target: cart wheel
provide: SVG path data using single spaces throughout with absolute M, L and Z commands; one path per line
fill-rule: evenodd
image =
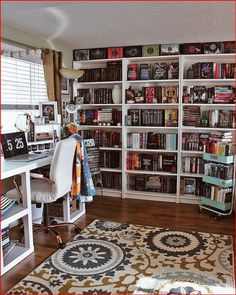
M 67 244 L 62 243 L 58 243 L 59 250 L 60 249 L 64 249 L 66 245 Z

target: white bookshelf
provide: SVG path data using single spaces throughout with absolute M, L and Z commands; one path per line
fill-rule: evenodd
M 183 194 L 180 185 L 182 177 L 201 179 L 203 175 L 194 173 L 183 173 L 182 165 L 183 157 L 202 157 L 204 151 L 196 150 L 182 150 L 182 132 L 198 134 L 196 133 L 207 133 L 213 131 L 232 131 L 234 134 L 235 128 L 218 128 L 183 126 L 183 108 L 186 106 L 197 106 L 204 110 L 216 110 L 225 109 L 234 110 L 236 104 L 223 104 L 183 103 L 182 98 L 184 86 L 203 86 L 210 87 L 227 85 L 231 86 L 235 86 L 235 79 L 186 79 L 186 72 L 188 67 L 194 63 L 200 62 L 235 63 L 235 58 L 234 54 L 214 54 L 216 55 L 199 54 L 195 55 L 160 56 L 152 57 L 141 57 L 114 59 L 75 61 L 73 63 L 73 68 L 89 69 L 102 67 L 106 67 L 106 63 L 112 61 L 122 61 L 122 81 L 86 82 L 75 82 L 74 87 L 75 94 L 79 88 L 92 88 L 105 87 L 112 88 L 114 84 L 119 84 L 122 88 L 122 104 L 88 104 L 80 105 L 80 109 L 105 108 L 119 108 L 122 112 L 122 122 L 121 126 L 89 126 L 81 125 L 80 130 L 102 130 L 114 132 L 119 130 L 122 138 L 122 146 L 118 148 L 116 147 L 100 147 L 100 151 L 119 151 L 121 154 L 121 169 L 102 168 L 102 171 L 111 172 L 115 170 L 122 175 L 122 186 L 121 190 L 102 189 L 109 195 L 121 196 L 124 198 L 130 198 L 154 200 L 186 203 L 199 204 L 200 200 L 200 196 L 195 196 Z M 162 171 L 148 171 L 132 170 L 126 169 L 126 165 L 127 153 L 132 152 L 137 153 L 166 154 L 177 155 L 177 173 L 170 173 Z M 125 126 L 125 117 L 129 111 L 133 109 L 143 110 L 148 109 L 152 110 L 159 109 L 174 109 L 178 110 L 178 127 L 150 126 Z M 127 69 L 129 64 L 139 64 L 147 63 L 151 65 L 163 62 L 179 62 L 179 79 L 152 80 L 127 80 Z M 135 90 L 140 90 L 144 87 L 153 86 L 171 86 L 171 85 L 179 87 L 178 103 L 132 103 L 126 103 L 125 98 L 125 92 L 130 86 Z M 178 134 L 178 145 L 176 150 L 172 150 L 131 148 L 127 147 L 127 133 L 146 133 L 148 132 Z M 127 186 L 128 176 L 131 175 L 159 175 L 176 177 L 177 182 L 175 194 L 138 191 L 132 191 Z

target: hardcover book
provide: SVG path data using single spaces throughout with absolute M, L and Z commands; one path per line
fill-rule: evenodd
M 202 51 L 202 44 L 200 43 L 184 43 L 186 44 L 181 44 L 181 53 L 184 54 L 200 54 Z
M 205 62 L 201 63 L 201 78 L 204 79 L 212 79 L 213 77 L 213 63 L 211 62 Z
M 146 191 L 153 192 L 159 192 L 163 191 L 160 189 L 162 188 L 161 185 L 161 177 L 159 176 L 147 176 L 146 183 Z
M 167 79 L 168 75 L 167 74 L 167 64 L 165 63 L 155 63 L 153 67 L 153 79 L 156 80 L 160 80 Z
M 194 86 L 193 89 L 192 93 L 193 95 L 193 103 L 207 103 L 208 100 L 207 95 L 207 90 L 206 86 Z
M 127 46 L 129 47 L 124 47 L 124 56 L 127 57 L 138 57 L 142 56 L 142 46 Z
M 196 179 L 192 178 L 184 178 L 184 194 L 191 195 L 195 195 L 196 183 Z
M 141 170 L 146 171 L 153 171 L 153 155 L 151 154 L 142 154 L 141 159 Z
M 128 65 L 127 74 L 127 80 L 137 80 L 138 78 L 138 65 L 136 64 L 130 64 Z
M 164 86 L 164 96 L 162 96 L 162 103 L 178 103 L 178 86 Z
M 107 49 L 105 48 L 98 48 L 94 49 L 91 49 L 90 52 L 90 58 L 91 60 L 102 59 L 106 59 L 107 57 Z
M 168 127 L 177 127 L 178 125 L 178 110 L 176 109 L 165 109 L 165 126 Z
M 76 61 L 85 60 L 89 60 L 89 49 L 75 49 L 77 50 L 73 50 L 73 60 Z
M 211 43 L 204 43 L 204 54 L 217 54 L 221 53 L 221 49 L 222 43 L 220 42 L 215 42 Z
M 140 80 L 150 80 L 151 78 L 151 65 L 149 64 L 140 64 Z
M 179 53 L 179 44 L 161 44 L 161 50 L 160 48 L 161 55 L 178 55 Z
M 133 109 L 128 111 L 128 115 L 131 115 L 131 122 L 132 126 L 139 126 L 140 124 L 140 119 L 141 115 L 140 111 L 142 110 L 135 110 Z
M 159 54 L 159 45 L 146 45 L 142 46 L 142 56 L 146 57 L 151 56 L 158 56 Z
M 234 53 L 236 52 L 235 49 L 235 41 L 228 41 L 223 43 L 223 47 L 224 49 L 223 48 L 224 53 Z
M 123 47 L 112 47 L 114 48 L 109 48 L 107 49 L 108 55 L 108 59 L 118 58 L 122 58 L 123 56 Z

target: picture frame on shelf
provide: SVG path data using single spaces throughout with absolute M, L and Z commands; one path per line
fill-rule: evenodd
M 61 77 L 61 93 L 64 94 L 69 94 L 69 80 L 63 77 Z
M 192 178 L 185 178 L 184 181 L 184 194 L 189 195 L 195 196 L 193 195 L 195 195 L 196 183 L 196 179 Z
M 44 118 L 45 122 L 52 123 L 57 123 L 58 118 L 57 103 L 56 101 L 50 101 L 46 102 L 41 102 L 39 103 L 39 107 L 40 117 Z

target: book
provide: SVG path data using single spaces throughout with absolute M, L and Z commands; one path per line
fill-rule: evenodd
M 161 55 L 178 55 L 179 53 L 179 44 L 161 44 L 161 50 L 160 48 Z
M 178 103 L 178 86 L 164 86 L 164 96 L 162 98 L 162 103 Z
M 194 86 L 192 89 L 192 93 L 193 97 L 192 102 L 195 103 L 207 103 L 208 99 L 207 94 L 207 90 L 206 86 Z
M 151 65 L 149 64 L 140 64 L 140 80 L 150 80 L 151 78 Z
M 192 178 L 184 178 L 184 194 L 191 195 L 195 195 L 196 183 L 196 179 Z
M 204 79 L 212 79 L 213 77 L 213 63 L 211 62 L 205 62 L 201 63 L 201 78 Z
M 181 54 L 200 54 L 202 51 L 202 44 L 200 43 L 184 43 L 186 44 L 181 44 L 180 48 Z
M 108 48 L 107 51 L 108 59 L 118 58 L 122 58 L 123 56 L 123 48 L 121 47 L 111 47 L 113 48 Z
M 128 47 L 124 47 L 124 56 L 127 57 L 138 57 L 142 56 L 142 46 L 126 46 Z
M 138 65 L 136 64 L 129 64 L 127 70 L 127 80 L 137 80 L 138 78 Z
M 77 49 L 73 50 L 73 59 L 74 61 L 89 60 L 89 49 Z
M 166 79 L 168 78 L 167 67 L 167 63 L 155 63 L 153 67 L 153 79 L 156 80 L 161 80 Z
M 217 54 L 221 53 L 222 43 L 220 42 L 210 42 L 208 43 L 204 43 L 204 54 Z
M 149 56 L 158 56 L 159 54 L 159 45 L 143 45 L 142 48 L 142 56 L 146 57 Z
M 177 127 L 178 125 L 178 110 L 176 109 L 165 109 L 165 126 L 168 127 Z

